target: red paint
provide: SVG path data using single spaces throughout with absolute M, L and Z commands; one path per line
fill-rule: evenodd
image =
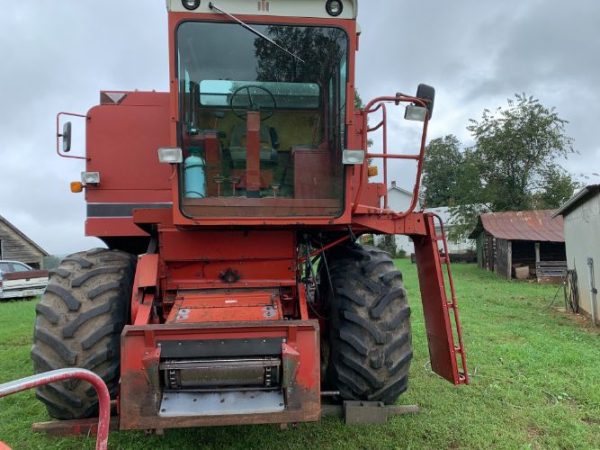
M 108 447 L 108 437 L 110 422 L 110 395 L 107 387 L 103 380 L 96 374 L 85 369 L 73 368 L 68 369 L 61 369 L 35 375 L 15 381 L 0 385 L 0 398 L 16 393 L 44 385 L 71 379 L 78 379 L 90 383 L 95 390 L 99 400 L 99 416 L 97 430 L 96 450 L 106 450 Z
M 214 322 L 218 323 L 227 322 L 283 320 L 283 310 L 277 290 L 267 291 L 257 291 L 246 289 L 244 291 L 222 292 L 214 293 L 208 292 L 200 294 L 182 294 L 175 302 L 165 323 L 203 323 Z
M 243 322 L 180 325 L 172 324 L 137 326 L 126 326 L 123 332 L 121 362 L 120 429 L 157 429 L 198 426 L 261 423 L 281 423 L 319 420 L 320 416 L 320 391 L 319 334 L 318 321 L 299 321 Z M 171 418 L 158 417 L 157 412 L 160 398 L 156 396 L 148 370 L 158 363 L 156 356 L 159 342 L 169 341 L 242 339 L 273 338 L 286 338 L 288 344 L 298 355 L 298 368 L 295 378 L 295 387 L 288 397 L 288 408 L 279 413 L 215 417 L 207 416 Z
M 448 260 L 448 271 L 451 294 L 450 301 L 448 297 L 442 267 L 443 263 L 438 242 L 443 239 L 446 251 L 445 237 L 436 235 L 433 214 L 425 215 L 427 231 L 425 236 L 413 237 L 425 320 L 432 370 L 444 378 L 456 384 L 468 383 L 468 376 L 465 351 L 462 341 L 462 331 L 460 327 L 460 321 L 456 321 L 456 330 L 459 342 L 455 342 L 453 327 L 450 316 L 450 308 L 453 312 L 454 318 L 458 320 L 458 309 Z M 459 354 L 462 365 L 462 375 L 459 371 L 457 358 Z

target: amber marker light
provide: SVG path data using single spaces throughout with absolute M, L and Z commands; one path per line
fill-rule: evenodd
M 72 193 L 81 193 L 83 190 L 83 183 L 79 181 L 74 181 L 70 183 L 70 189 Z
M 368 166 L 368 177 L 373 177 L 378 175 L 378 167 L 376 166 Z

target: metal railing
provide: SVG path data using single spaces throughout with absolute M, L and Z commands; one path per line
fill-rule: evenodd
M 352 212 L 355 213 L 358 208 L 364 208 L 374 213 L 383 214 L 389 214 L 396 218 L 404 217 L 413 212 L 417 205 L 422 172 L 422 168 L 426 145 L 426 140 L 429 117 L 428 113 L 424 120 L 419 152 L 415 154 L 397 154 L 388 152 L 387 111 L 387 104 L 394 103 L 397 107 L 401 103 L 412 103 L 418 106 L 427 107 L 426 100 L 397 93 L 396 97 L 388 96 L 375 98 L 365 106 L 363 117 L 363 140 L 362 145 L 364 149 L 368 149 L 368 133 L 382 129 L 382 153 L 373 153 L 367 151 L 365 160 L 360 167 L 360 183 L 353 204 Z M 400 212 L 389 210 L 387 187 L 388 189 L 388 159 L 394 159 L 413 160 L 417 161 L 417 169 L 411 202 L 407 210 Z M 383 207 L 381 208 L 358 204 L 364 187 L 365 172 L 368 168 L 369 160 L 373 158 L 383 159 L 383 181 L 386 191 L 383 197 Z M 382 120 L 376 125 L 370 128 L 368 124 L 369 115 L 380 110 L 382 111 Z
M 107 387 L 103 380 L 97 375 L 89 370 L 78 368 L 68 368 L 50 371 L 21 379 L 5 383 L 0 385 L 0 398 L 33 388 L 52 383 L 75 378 L 88 382 L 95 388 L 99 401 L 99 415 L 96 446 L 96 450 L 107 450 L 108 437 L 110 424 L 110 395 Z

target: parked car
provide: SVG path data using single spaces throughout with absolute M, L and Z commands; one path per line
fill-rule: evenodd
M 7 299 L 34 297 L 43 293 L 48 283 L 48 271 L 44 270 L 37 270 L 24 263 L 16 261 L 8 261 L 2 260 L 0 263 L 0 300 Z

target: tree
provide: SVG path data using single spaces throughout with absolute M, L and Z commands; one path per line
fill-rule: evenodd
M 499 108 L 493 113 L 486 109 L 479 121 L 471 120 L 468 128 L 474 139 L 474 147 L 461 150 L 461 143 L 452 134 L 430 142 L 424 165 L 425 202 L 428 207 L 450 205 L 454 225 L 451 237 L 455 239 L 469 233 L 474 227 L 479 213 L 486 211 L 499 211 L 556 208 L 572 195 L 577 185 L 566 171 L 559 166 L 558 162 L 573 152 L 572 141 L 565 133 L 566 122 L 555 111 L 544 106 L 537 99 L 517 94 L 514 99 L 509 99 L 507 107 Z
M 580 187 L 579 183 L 574 181 L 568 173 L 562 167 L 554 166 L 549 168 L 543 176 L 542 185 L 542 189 L 533 195 L 533 205 L 535 209 L 554 209 L 558 208 L 564 203 L 573 195 L 574 191 Z
M 455 204 L 462 165 L 464 161 L 464 156 L 460 151 L 461 142 L 453 135 L 447 135 L 445 136 L 431 140 L 426 150 L 423 168 L 423 174 L 422 183 L 424 191 L 424 202 L 427 207 L 449 206 Z
M 544 106 L 535 98 L 517 94 L 514 99 L 508 99 L 508 108 L 498 108 L 494 114 L 485 109 L 479 121 L 470 119 L 471 125 L 467 127 L 475 141 L 473 157 L 481 178 L 483 202 L 488 204 L 493 211 L 522 210 L 531 209 L 534 205 L 534 198 L 549 189 L 549 182 L 564 181 L 556 173 L 556 161 L 561 158 L 566 158 L 572 151 L 572 139 L 565 134 L 566 120 L 560 118 L 555 111 Z

